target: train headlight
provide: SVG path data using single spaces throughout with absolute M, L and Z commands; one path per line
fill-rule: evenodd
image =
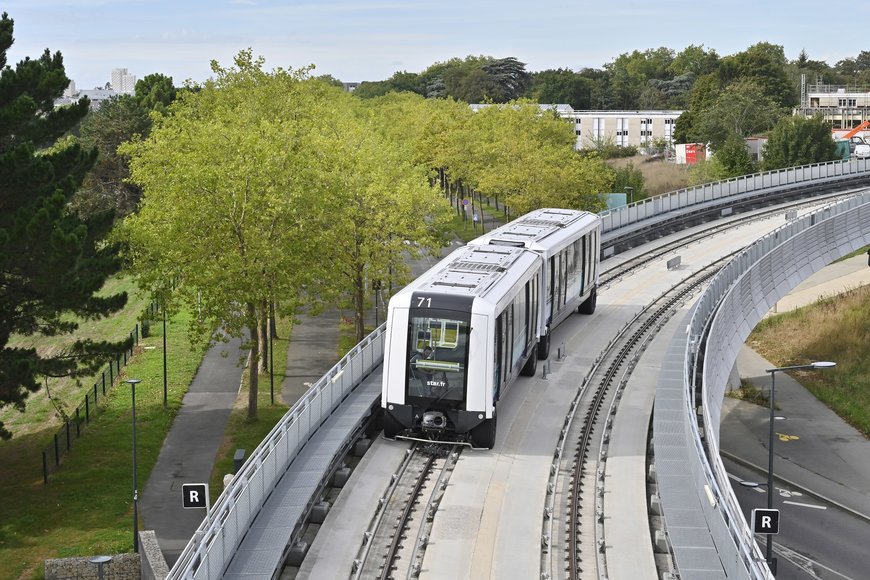
M 392 411 L 393 409 L 394 411 L 394 406 L 391 404 L 388 405 L 388 410 Z
M 481 413 L 481 414 L 478 415 L 478 419 L 483 420 L 485 416 L 485 415 Z

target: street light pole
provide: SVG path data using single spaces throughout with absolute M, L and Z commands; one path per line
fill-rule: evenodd
M 164 408 L 168 408 L 168 391 L 167 368 L 167 346 L 166 323 L 166 309 L 164 303 L 163 308 L 163 380 L 163 404 Z
M 774 490 L 773 483 L 774 447 L 774 436 L 775 432 L 774 428 L 775 390 L 775 380 L 776 372 L 792 370 L 802 370 L 809 369 L 830 368 L 837 365 L 836 363 L 827 361 L 821 361 L 808 364 L 774 368 L 765 370 L 771 375 L 771 387 L 769 399 L 769 443 L 767 485 L 767 510 L 773 509 L 773 496 Z M 772 574 L 776 576 L 776 560 L 772 555 L 773 541 L 772 534 L 766 534 L 767 538 L 765 554 L 765 559 L 769 567 Z
M 135 403 L 136 399 L 135 392 L 136 384 L 141 383 L 140 379 L 131 379 L 124 381 L 131 385 L 132 389 L 132 447 L 133 479 L 132 483 L 133 493 L 133 541 L 135 554 L 139 552 L 138 533 L 138 496 L 137 473 L 136 446 L 136 410 Z

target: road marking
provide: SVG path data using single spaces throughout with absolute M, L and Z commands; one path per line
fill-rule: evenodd
M 788 500 L 784 500 L 783 503 L 786 504 L 816 509 L 825 510 L 828 508 L 825 506 L 816 505 L 803 503 L 795 502 Z
M 791 441 L 794 440 L 799 440 L 800 438 L 799 436 L 780 433 L 777 432 L 778 437 L 780 441 L 785 442 Z

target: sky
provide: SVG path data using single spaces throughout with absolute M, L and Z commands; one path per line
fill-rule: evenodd
M 0 6 L 14 21 L 14 44 L 6 56 L 10 66 L 26 57 L 37 58 L 47 49 L 62 53 L 67 74 L 80 90 L 106 85 L 114 68 L 125 68 L 139 79 L 155 72 L 170 76 L 176 86 L 209 79 L 212 59 L 224 67 L 232 66 L 234 56 L 246 48 L 265 59 L 266 70 L 315 65 L 314 75 L 328 74 L 344 82 L 385 80 L 398 71 L 421 72 L 434 63 L 474 55 L 518 58 L 531 72 L 555 68 L 601 68 L 623 53 L 666 47 L 678 52 L 690 45 L 702 45 L 724 56 L 740 52 L 761 41 L 783 46 L 787 59 L 794 59 L 805 49 L 811 59 L 834 63 L 863 51 L 861 28 L 850 34 L 849 23 L 870 21 L 870 2 L 851 3 L 848 10 L 821 11 L 818 3 L 801 0 L 735 0 L 706 2 L 702 0 L 619 1 L 559 0 L 422 0 L 418 2 L 382 0 L 5 0 Z

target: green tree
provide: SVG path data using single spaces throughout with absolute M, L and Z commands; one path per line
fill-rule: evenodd
M 308 70 L 263 72 L 263 59 L 253 59 L 250 50 L 239 52 L 231 69 L 211 63 L 215 77 L 194 92 L 185 92 L 170 106 L 168 116 L 158 116 L 148 138 L 123 146 L 120 153 L 131 155 L 131 177 L 144 190 L 140 212 L 126 218 L 121 234 L 129 244 L 131 265 L 142 287 L 158 291 L 176 279 L 173 300 L 187 303 L 196 316 L 191 330 L 198 336 L 214 340 L 213 330 L 220 327 L 233 336 L 250 335 L 248 418 L 257 418 L 258 364 L 261 344 L 256 330 L 266 315 L 265 305 L 277 302 L 279 314 L 293 314 L 304 284 L 326 277 L 329 265 L 316 258 L 317 229 L 307 215 L 322 193 L 319 177 L 312 169 L 318 165 L 317 152 L 307 145 L 314 126 L 328 115 L 331 95 L 340 91 L 320 82 L 305 82 Z
M 694 124 L 695 133 L 701 142 L 710 143 L 714 151 L 724 144 L 727 139 L 733 135 L 743 138 L 769 130 L 785 112 L 772 98 L 765 95 L 762 87 L 754 79 L 740 79 L 726 87 L 709 107 L 696 112 L 698 117 Z
M 109 211 L 121 216 L 127 215 L 135 210 L 141 197 L 141 189 L 129 181 L 128 161 L 117 153 L 118 146 L 138 135 L 146 135 L 151 125 L 148 110 L 144 109 L 136 98 L 130 95 L 120 95 L 103 102 L 99 108 L 92 111 L 85 117 L 80 128 L 80 139 L 85 146 L 96 148 L 99 153 L 96 165 L 88 175 L 73 201 L 73 206 L 82 216 Z
M 647 197 L 644 177 L 642 171 L 631 162 L 621 167 L 615 168 L 614 183 L 612 188 L 613 192 L 627 192 L 629 187 L 631 188 L 631 195 L 629 201 L 637 202 Z
M 404 71 L 400 71 L 393 74 L 391 78 L 384 81 L 370 81 L 362 82 L 353 92 L 353 96 L 364 99 L 380 97 L 391 92 L 410 92 L 420 94 L 424 94 L 424 89 L 421 83 L 420 76 L 415 73 L 409 73 Z
M 451 217 L 449 206 L 439 192 L 429 184 L 429 166 L 415 162 L 420 158 L 413 151 L 417 142 L 414 138 L 401 139 L 400 134 L 410 137 L 408 124 L 404 123 L 404 133 L 389 124 L 396 119 L 395 110 L 382 112 L 379 101 L 366 108 L 349 98 L 338 96 L 332 102 L 330 119 L 310 135 L 309 146 L 317 153 L 312 171 L 318 174 L 321 195 L 316 204 L 308 208 L 308 219 L 320 224 L 319 259 L 331 265 L 329 275 L 321 279 L 316 287 L 323 299 L 350 299 L 354 313 L 356 340 L 361 341 L 366 335 L 365 320 L 367 291 L 374 282 L 401 284 L 407 282 L 406 254 L 414 257 L 441 247 L 441 237 Z M 410 95 L 397 96 L 392 103 L 400 99 L 407 105 L 419 107 L 419 101 L 411 101 Z M 407 245 L 405 240 L 413 240 L 415 244 Z
M 479 191 L 498 196 L 518 214 L 542 207 L 566 207 L 596 211 L 603 208 L 599 193 L 609 190 L 612 184 L 612 171 L 608 170 L 598 158 L 582 158 L 573 149 L 575 138 L 572 126 L 551 111 L 541 111 L 537 105 L 526 102 L 513 102 L 503 105 L 493 105 L 476 113 L 463 131 L 458 131 L 451 135 L 453 143 L 445 164 L 452 181 L 461 181 Z
M 543 104 L 560 104 L 565 103 L 570 105 L 576 110 L 587 110 L 592 108 L 591 103 L 593 84 L 592 80 L 567 69 L 551 69 L 531 74 L 531 87 L 527 96 L 536 101 Z
M 673 59 L 673 50 L 663 47 L 657 49 L 652 49 L 641 52 L 636 50 L 631 53 L 624 53 L 605 66 L 610 75 L 610 81 L 617 108 L 626 109 L 638 109 L 641 95 L 649 85 L 649 81 L 654 79 L 669 80 L 674 76 L 668 71 Z
M 715 72 L 719 64 L 719 57 L 715 50 L 712 49 L 706 50 L 703 45 L 690 45 L 675 55 L 669 67 L 670 72 L 675 76 L 689 74 L 698 77 Z
M 748 48 L 744 51 L 722 59 L 718 74 L 724 86 L 741 79 L 752 80 L 759 86 L 764 96 L 772 100 L 779 107 L 792 107 L 798 104 L 798 86 L 794 85 L 787 72 L 787 63 L 782 46 L 762 42 Z
M 794 116 L 789 116 L 781 118 L 769 135 L 767 144 L 764 148 L 762 167 L 766 170 L 770 170 L 829 161 L 837 159 L 836 146 L 832 138 L 830 126 L 821 116 L 808 119 Z
M 0 289 L 0 408 L 10 404 L 23 412 L 28 394 L 39 389 L 39 377 L 82 376 L 90 374 L 130 344 L 79 340 L 63 352 L 42 356 L 32 347 L 9 345 L 15 336 L 72 334 L 78 327 L 68 314 L 86 318 L 100 318 L 120 309 L 126 303 L 126 294 L 101 297 L 95 295 L 109 275 L 119 268 L 116 246 L 104 243 L 104 237 L 111 225 L 111 215 L 97 215 L 82 220 L 69 210 L 69 201 L 96 159 L 96 153 L 70 141 L 55 144 L 59 137 L 74 127 L 89 110 L 87 98 L 67 107 L 55 108 L 54 103 L 68 85 L 61 54 L 45 51 L 40 58 L 20 61 L 14 69 L 6 66 L 6 55 L 13 42 L 13 21 L 5 12 L 0 19 Z M 0 437 L 8 438 L 12 435 L 0 424 Z
M 754 173 L 756 169 L 745 143 L 744 139 L 735 133 L 731 133 L 715 152 L 715 157 L 721 165 L 725 172 L 725 177 L 735 177 Z
M 148 75 L 142 79 L 138 80 L 135 85 L 135 98 L 141 108 L 147 111 L 157 111 L 165 114 L 167 108 L 175 99 L 177 95 L 177 89 L 174 87 L 172 78 L 159 73 L 156 73 Z

